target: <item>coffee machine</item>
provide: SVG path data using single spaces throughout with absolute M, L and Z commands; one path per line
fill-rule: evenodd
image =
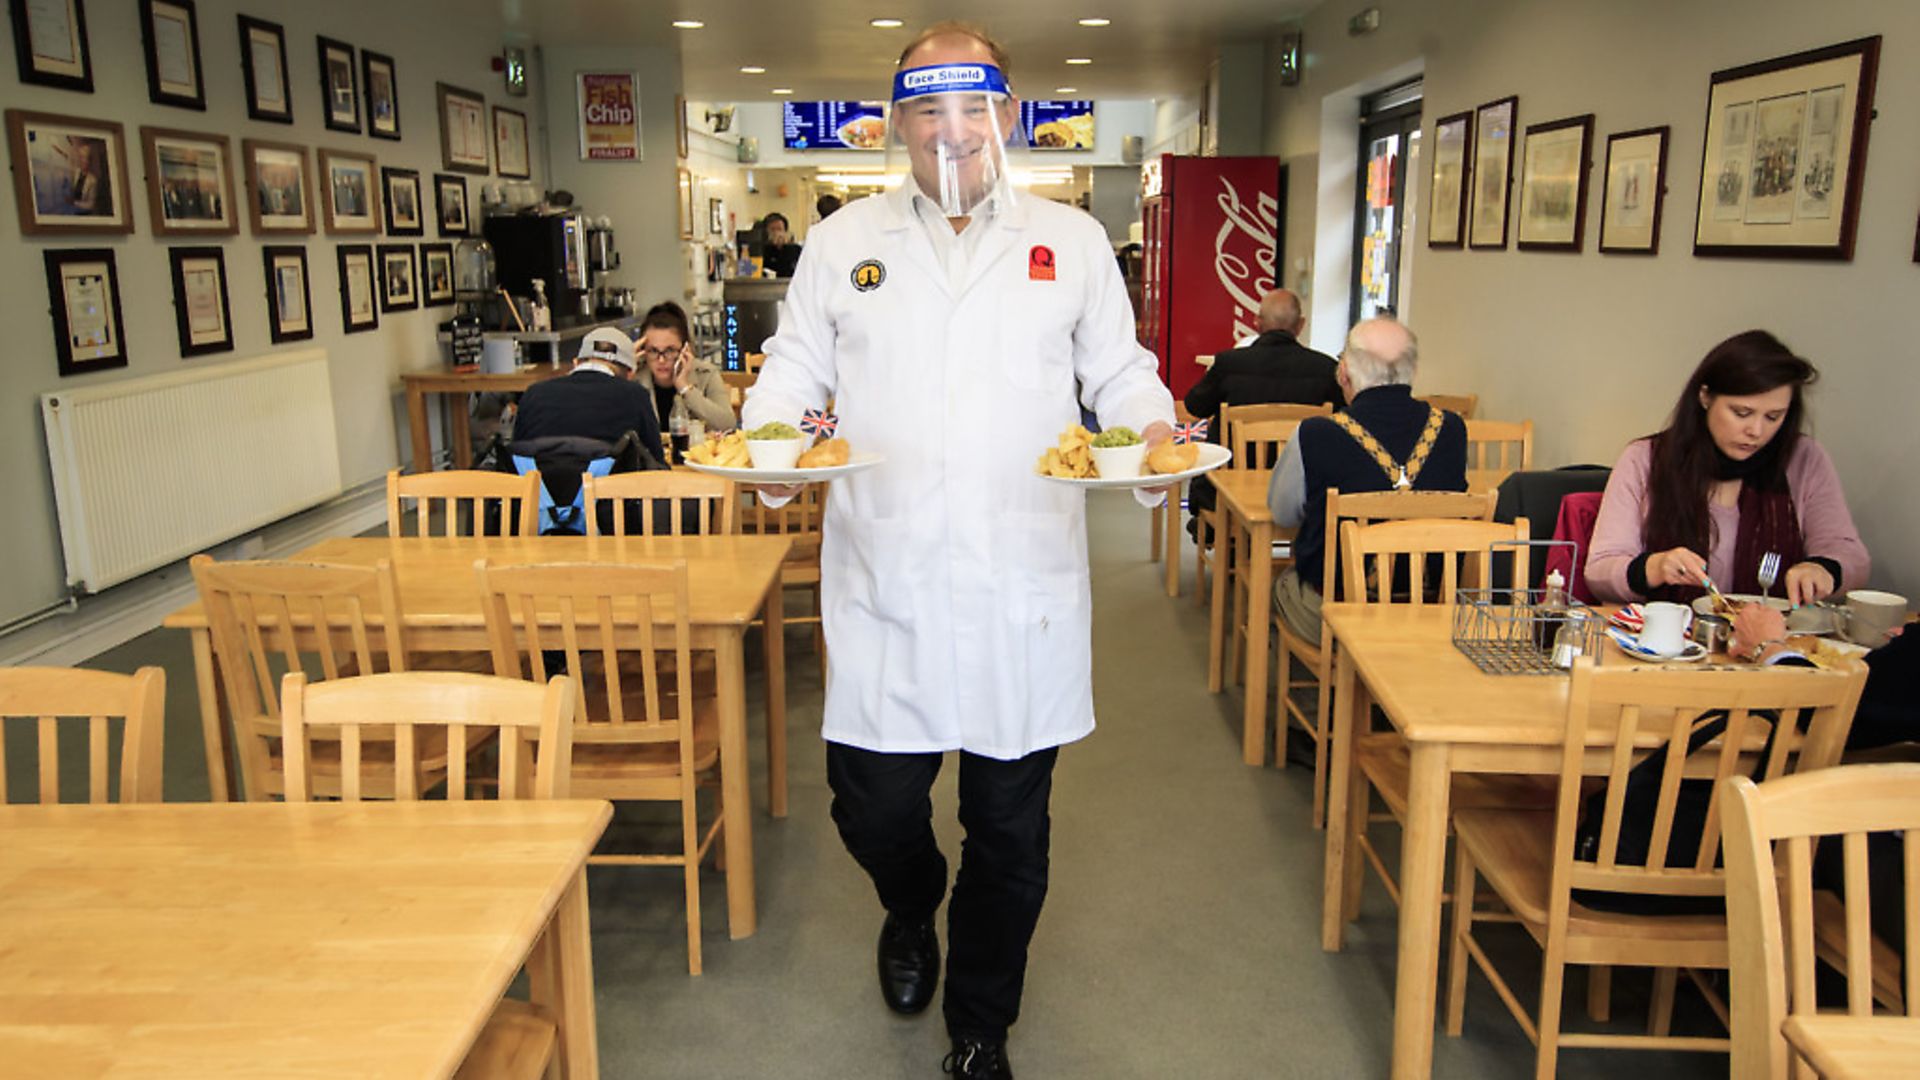
M 542 280 L 556 319 L 592 317 L 586 220 L 577 210 L 554 214 L 488 215 L 483 226 L 484 236 L 495 252 L 499 286 L 516 295 L 531 295 L 533 280 Z
M 605 277 L 621 266 L 621 257 L 615 246 L 613 227 L 609 217 L 601 216 L 592 221 L 587 231 L 587 266 L 594 302 L 595 314 L 602 318 L 617 318 L 632 315 L 634 310 L 633 289 L 610 287 L 604 284 Z

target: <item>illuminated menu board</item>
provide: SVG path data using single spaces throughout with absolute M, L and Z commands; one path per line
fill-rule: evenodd
M 886 136 L 885 105 L 878 102 L 843 101 L 790 102 L 783 102 L 783 144 L 789 150 L 878 150 L 884 148 Z
M 1092 150 L 1095 145 L 1094 111 L 1095 103 L 1089 100 L 1022 101 L 1021 123 L 1029 145 L 1040 150 Z

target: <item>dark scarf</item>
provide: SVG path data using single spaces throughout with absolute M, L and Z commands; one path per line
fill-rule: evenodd
M 1761 557 L 1769 551 L 1781 555 L 1781 574 L 1773 586 L 1783 589 L 1785 569 L 1805 559 L 1806 550 L 1791 492 L 1786 490 L 1764 490 L 1750 482 L 1743 482 L 1737 503 L 1739 521 L 1735 543 L 1732 580 L 1714 582 L 1725 592 L 1759 594 L 1758 570 Z M 1653 598 L 1685 603 L 1705 593 L 1698 587 L 1673 585 L 1654 590 Z M 1743 477 L 1755 471 L 1750 458 L 1747 462 L 1731 462 L 1723 457 L 1722 466 L 1730 464 L 1741 470 L 1734 476 L 1719 476 L 1723 479 Z

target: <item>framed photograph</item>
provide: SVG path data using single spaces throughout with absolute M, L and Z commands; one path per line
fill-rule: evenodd
M 223 251 L 220 247 L 177 247 L 169 249 L 176 320 L 182 357 L 188 357 L 232 350 L 234 346 Z
M 85 249 L 81 250 L 47 250 L 43 253 L 53 322 L 59 372 L 63 377 L 128 365 L 114 252 L 109 249 Z
M 454 304 L 453 251 L 451 244 L 419 244 L 419 267 L 421 303 L 423 307 L 441 306 Z
M 709 198 L 709 223 L 710 233 L 715 236 L 721 236 L 725 232 L 723 200 L 717 198 Z
M 676 145 L 678 158 L 685 161 L 689 156 L 689 147 L 687 119 L 685 98 L 681 95 L 675 95 L 674 111 L 676 126 Z
M 577 112 L 581 160 L 608 161 L 639 161 L 643 159 L 640 130 L 640 106 L 636 75 L 632 72 L 581 72 L 576 75 Z
M 528 143 L 528 124 L 526 115 L 519 111 L 496 106 L 492 108 L 496 172 L 503 178 L 526 179 L 531 177 Z
M 271 339 L 275 344 L 312 338 L 314 333 L 311 314 L 306 252 L 305 246 L 268 246 L 263 248 L 263 257 Z
M 692 239 L 694 234 L 694 195 L 691 174 L 685 166 L 679 166 L 677 170 L 679 194 L 679 236 L 683 239 Z
M 1694 254 L 1851 260 L 1855 240 L 1881 38 L 1876 36 L 1716 72 L 1711 77 L 1694 241 Z
M 1442 118 L 1436 123 L 1434 161 L 1431 188 L 1428 244 L 1430 248 L 1458 248 L 1462 246 L 1464 235 L 1468 166 L 1467 154 L 1472 132 L 1472 112 L 1463 112 Z
M 407 244 L 390 245 L 384 244 L 378 246 L 380 307 L 383 313 L 413 309 L 419 306 L 419 290 L 414 246 Z
M 1578 252 L 1582 249 L 1587 202 L 1587 183 L 1594 115 L 1587 114 L 1527 127 L 1523 148 L 1516 247 L 1522 250 Z
M 134 230 L 123 131 L 119 123 L 9 109 L 5 114 L 21 232 L 30 235 L 128 234 Z
M 416 170 L 382 167 L 381 172 L 386 231 L 391 236 L 421 236 L 424 232 L 421 191 L 419 174 Z
M 378 324 L 378 310 L 376 296 L 376 271 L 373 248 L 365 244 L 339 245 L 337 251 L 340 293 L 344 333 L 352 333 L 376 328 Z
M 280 24 L 243 15 L 237 15 L 242 63 L 249 119 L 290 124 L 293 120 L 291 94 L 288 80 L 284 29 Z
M 149 95 L 152 102 L 204 111 L 206 107 L 196 11 L 193 0 L 140 0 L 139 10 L 146 61 Z
M 300 145 L 248 139 L 242 143 L 248 185 L 250 189 L 249 208 L 252 230 L 255 235 L 308 235 L 315 231 L 317 213 L 314 207 L 314 188 L 307 150 Z
M 378 138 L 398 140 L 402 137 L 397 99 L 397 80 L 394 60 L 389 56 L 364 48 L 361 52 L 362 62 L 362 79 L 368 135 Z
M 324 124 L 328 129 L 357 134 L 361 129 L 359 95 L 357 79 L 355 50 L 351 45 L 322 36 L 317 38 Z
M 14 0 L 10 5 L 20 82 L 92 93 L 93 88 L 91 64 L 83 0 Z
M 440 236 L 466 236 L 470 233 L 466 180 L 461 175 L 435 174 L 436 208 Z
M 229 140 L 227 136 L 149 127 L 140 128 L 153 232 L 160 236 L 201 236 L 236 235 L 239 229 Z
M 490 169 L 489 138 L 485 99 L 480 95 L 442 83 L 436 83 L 443 167 L 450 171 L 487 175 Z
M 1605 188 L 1598 249 L 1601 253 L 1657 254 L 1663 202 L 1666 193 L 1665 168 L 1669 127 L 1662 126 L 1614 134 L 1608 138 L 1604 176 Z
M 331 234 L 377 233 L 381 224 L 377 182 L 378 171 L 375 159 L 368 155 L 324 149 L 319 150 L 319 172 L 324 195 L 322 201 L 326 231 Z
M 1507 245 L 1508 211 L 1515 126 L 1517 121 L 1517 98 L 1512 96 L 1482 105 L 1475 110 L 1472 177 L 1468 244 L 1470 248 L 1504 249 Z

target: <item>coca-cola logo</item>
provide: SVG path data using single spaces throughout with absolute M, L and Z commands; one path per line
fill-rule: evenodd
M 1229 177 L 1218 177 L 1222 190 L 1215 199 L 1224 217 L 1214 239 L 1214 268 L 1217 279 L 1234 304 L 1232 336 L 1235 341 L 1258 332 L 1258 313 L 1261 296 L 1274 287 L 1277 256 L 1277 196 L 1264 191 L 1257 193 L 1255 204 L 1250 209 Z

